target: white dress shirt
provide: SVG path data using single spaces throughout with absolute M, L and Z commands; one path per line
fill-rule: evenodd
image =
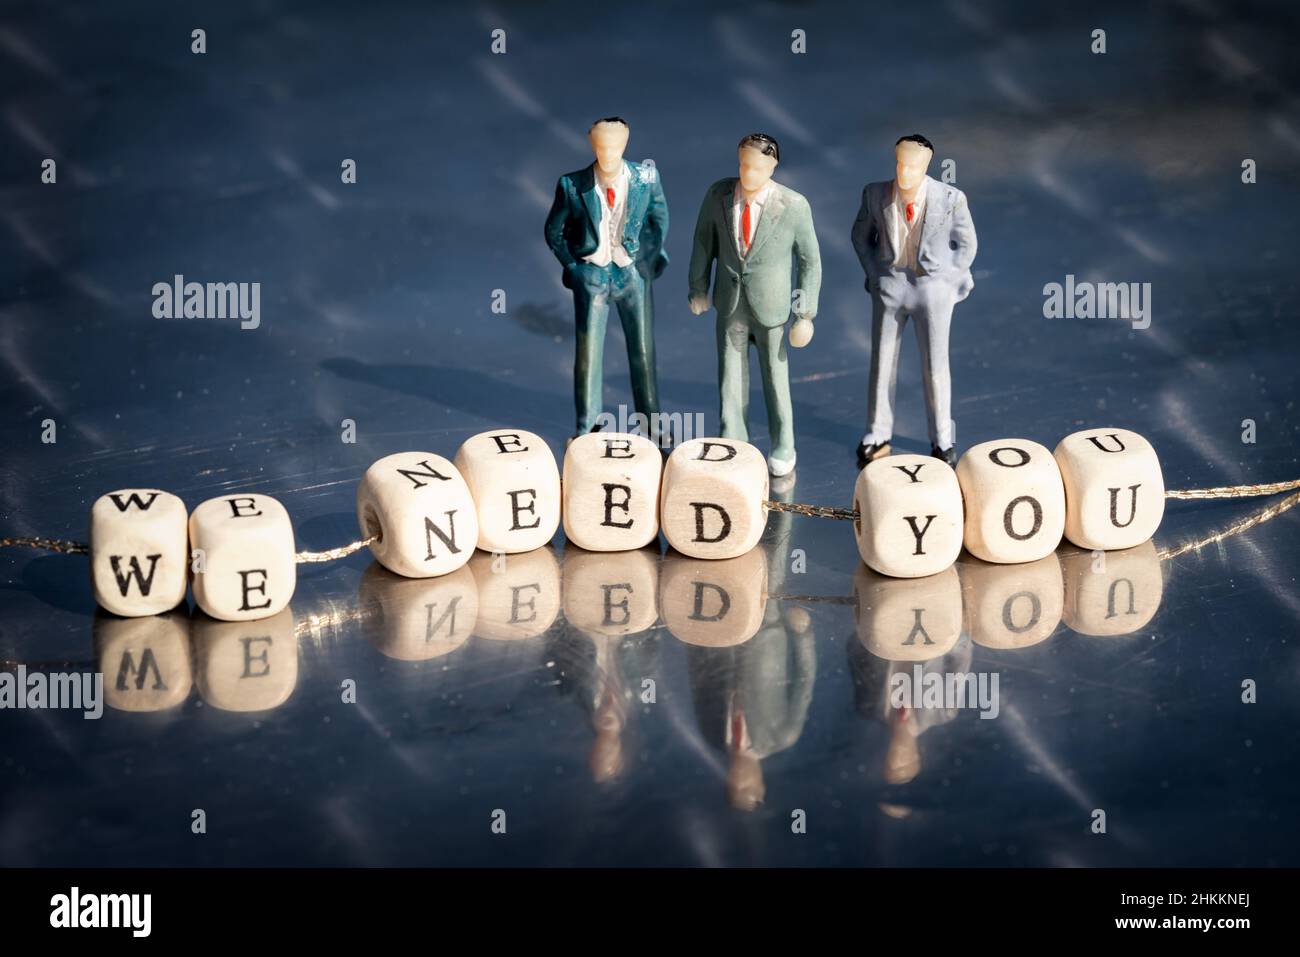
M 742 239 L 741 225 L 745 199 L 738 181 L 733 196 L 732 224 L 733 228 L 733 239 L 740 257 L 744 258 L 748 251 Z M 750 236 L 751 244 L 757 233 L 759 220 L 763 209 L 770 196 L 774 184 L 770 182 L 750 200 Z
M 612 260 L 619 267 L 628 267 L 633 262 L 622 243 L 626 218 L 626 205 L 629 183 L 628 167 L 625 162 L 612 185 L 615 191 L 615 204 L 611 211 L 607 199 L 607 185 L 601 181 L 598 169 L 593 168 L 594 188 L 597 194 L 600 222 L 596 225 L 600 244 L 593 253 L 585 257 L 585 261 L 601 267 L 608 266 Z
M 906 217 L 906 202 L 899 191 L 896 182 L 894 188 L 894 201 L 889 208 L 891 219 L 891 234 L 895 255 L 893 268 L 910 268 L 919 273 L 924 272 L 919 268 L 918 255 L 924 217 L 927 187 L 927 180 L 923 179 L 913 203 L 913 220 L 909 223 Z

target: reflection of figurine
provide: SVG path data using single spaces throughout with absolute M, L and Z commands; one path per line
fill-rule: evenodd
M 949 329 L 954 305 L 966 297 L 974 285 L 970 270 L 977 249 L 976 236 L 966 197 L 961 191 L 925 175 L 934 149 L 925 137 L 915 134 L 901 138 L 895 145 L 896 171 L 895 180 L 868 184 L 863 191 L 861 206 L 852 229 L 852 242 L 865 271 L 873 308 L 872 350 L 867 431 L 857 448 L 860 465 L 889 452 L 894 422 L 894 401 L 901 332 L 908 318 L 914 319 L 921 360 L 932 455 L 955 465 L 954 432 L 950 416 L 951 388 L 948 354 Z
M 657 422 L 658 404 L 653 327 L 652 282 L 661 274 L 669 259 L 663 249 L 668 227 L 668 209 L 656 168 L 651 164 L 635 164 L 622 159 L 629 137 L 629 125 L 619 116 L 595 121 L 588 134 L 596 158 L 592 166 L 561 176 L 545 226 L 546 242 L 563 267 L 563 285 L 574 292 L 576 347 L 574 376 L 578 434 L 594 431 L 603 406 L 603 353 L 607 319 L 611 303 L 618 309 L 627 346 L 635 411 Z
M 883 777 L 887 784 L 902 785 L 911 781 L 921 772 L 923 764 L 919 736 L 931 728 L 951 722 L 957 715 L 957 709 L 945 707 L 895 707 L 891 700 L 895 676 L 901 673 L 910 676 L 918 669 L 925 673 L 942 676 L 970 671 L 973 647 L 964 637 L 938 656 L 920 663 L 913 659 L 904 661 L 885 659 L 870 651 L 860 639 L 846 641 L 850 674 L 853 680 L 855 709 L 860 716 L 880 721 L 888 727 L 889 736 L 884 757 Z
M 689 271 L 690 309 L 698 316 L 708 309 L 710 274 L 717 261 L 712 300 L 717 312 L 717 338 L 722 437 L 747 440 L 748 376 L 748 345 L 754 342 L 758 351 L 772 445 L 768 463 L 772 475 L 787 475 L 795 466 L 795 451 L 784 326 L 792 311 L 797 320 L 791 331 L 791 345 L 802 346 L 811 338 L 821 279 L 821 264 L 810 206 L 804 196 L 770 179 L 779 161 L 779 146 L 773 138 L 756 132 L 739 143 L 739 177 L 720 180 L 708 188 L 697 222 Z M 790 271 L 792 254 L 797 261 L 796 285 L 792 291 Z

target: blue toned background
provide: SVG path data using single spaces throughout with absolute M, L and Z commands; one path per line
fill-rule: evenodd
M 815 341 L 791 357 L 800 466 L 795 501 L 847 505 L 866 411 L 870 310 L 848 236 L 863 183 L 892 176 L 892 143 L 905 132 L 926 134 L 968 195 L 979 237 L 974 293 L 957 308 L 951 338 L 958 448 L 1009 435 L 1048 444 L 1085 425 L 1122 425 L 1154 442 L 1171 489 L 1297 478 L 1297 282 L 1293 259 L 1300 149 L 1295 9 L 1206 2 L 1096 5 L 1086 14 L 1034 3 L 633 5 L 600 16 L 589 7 L 364 3 L 8 3 L 0 22 L 0 534 L 84 538 L 89 503 L 110 488 L 158 485 L 197 503 L 234 489 L 266 492 L 285 502 L 302 548 L 327 548 L 355 538 L 354 485 L 371 460 L 412 447 L 451 455 L 467 435 L 504 424 L 540 432 L 559 455 L 572 424 L 572 304 L 540 231 L 557 176 L 591 161 L 584 134 L 593 118 L 618 113 L 632 124 L 628 155 L 658 164 L 671 212 L 670 265 L 656 287 L 661 391 L 667 409 L 717 417 L 712 322 L 685 309 L 690 236 L 704 188 L 735 170 L 738 138 L 759 129 L 782 141 L 778 179 L 808 196 L 817 222 L 825 275 Z M 218 710 L 197 691 L 160 714 L 0 713 L 0 864 L 436 864 L 1299 865 L 1297 510 L 1163 563 L 1160 609 L 1128 636 L 1089 638 L 1064 625 L 1033 648 L 998 652 L 961 637 L 972 669 L 1001 674 L 1002 715 L 991 721 L 966 711 L 920 735 L 921 770 L 907 784 L 883 773 L 890 729 L 874 716 L 880 681 L 846 601 L 774 600 L 776 620 L 805 608 L 811 629 L 776 628 L 756 655 L 700 655 L 659 622 L 615 649 L 628 679 L 655 678 L 658 703 L 630 708 L 621 776 L 593 781 L 590 687 L 600 685 L 595 643 L 559 617 L 544 634 L 509 642 L 476 635 L 451 654 L 418 664 L 387 658 L 370 638 L 356 599 L 368 556 L 303 569 L 293 608 L 299 635 L 297 677 L 283 706 L 251 715 Z M 96 630 L 85 559 L 7 549 L 0 557 L 0 659 L 93 665 Z M 716 713 L 739 674 L 779 691 L 784 745 L 762 759 L 766 803 L 750 813 L 729 807 Z M 789 597 L 850 597 L 858 558 L 847 524 L 798 518 L 768 534 Z M 152 318 L 152 285 L 179 273 L 192 280 L 261 282 L 261 326 Z M 1043 285 L 1066 278 L 1152 283 L 1152 326 L 1042 317 Z M 1155 543 L 1165 550 L 1244 520 L 1267 502 L 1172 503 Z M 909 333 L 900 366 L 898 446 L 927 447 L 915 345 Z M 606 354 L 607 407 L 631 402 L 620 333 L 612 322 Z M 208 811 L 208 834 L 190 834 L 191 809 Z M 1093 808 L 1107 810 L 1109 834 L 1089 833 Z M 58 184 L 40 184 L 43 158 L 58 160 Z M 508 835 L 488 831 L 495 808 L 508 810 Z M 1244 678 L 1259 682 L 1258 704 L 1239 702 Z M 207 30 L 207 54 L 189 52 L 193 28 Z M 343 679 L 357 681 L 358 704 L 339 702 Z M 808 833 L 791 834 L 791 810 L 807 811 Z M 339 182 L 344 158 L 357 160 L 357 184 Z M 492 30 L 506 30 L 507 53 L 489 54 Z M 356 420 L 357 444 L 340 442 L 341 420 Z M 1090 53 L 1093 29 L 1106 29 L 1107 53 Z M 1241 183 L 1243 159 L 1258 163 L 1258 183 Z M 793 29 L 806 30 L 807 54 L 791 53 Z M 751 437 L 767 448 L 760 400 Z M 41 443 L 44 419 L 57 423 L 57 444 Z

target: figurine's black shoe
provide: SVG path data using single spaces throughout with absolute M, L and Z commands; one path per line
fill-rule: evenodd
M 931 456 L 943 460 L 951 467 L 955 467 L 957 458 L 954 446 L 947 449 L 941 449 L 936 446 L 932 446 Z
M 859 468 L 865 467 L 870 461 L 891 454 L 891 446 L 889 441 L 878 443 L 869 444 L 864 441 L 860 441 L 856 451 Z

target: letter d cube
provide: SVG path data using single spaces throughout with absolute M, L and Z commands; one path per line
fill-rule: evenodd
M 894 455 L 872 461 L 860 471 L 854 489 L 854 506 L 859 515 L 854 524 L 860 556 L 867 566 L 884 575 L 901 578 L 917 578 L 939 573 L 953 564 L 961 550 L 963 538 L 963 506 L 961 490 L 954 470 L 940 459 L 920 455 Z
M 1076 432 L 1062 439 L 1053 453 L 1064 483 L 1066 503 L 1065 538 L 1083 549 L 1119 550 L 1137 546 L 1150 539 L 1158 528 L 1163 517 L 1165 492 L 1161 468 L 1155 451 L 1147 440 L 1135 432 L 1112 427 Z
M 767 465 L 760 451 L 748 443 L 733 439 L 710 438 L 685 441 L 673 451 L 666 463 L 660 503 L 660 519 L 666 537 L 673 548 L 689 557 L 707 559 L 734 558 L 749 551 L 758 543 L 766 524 L 765 502 L 769 490 Z

